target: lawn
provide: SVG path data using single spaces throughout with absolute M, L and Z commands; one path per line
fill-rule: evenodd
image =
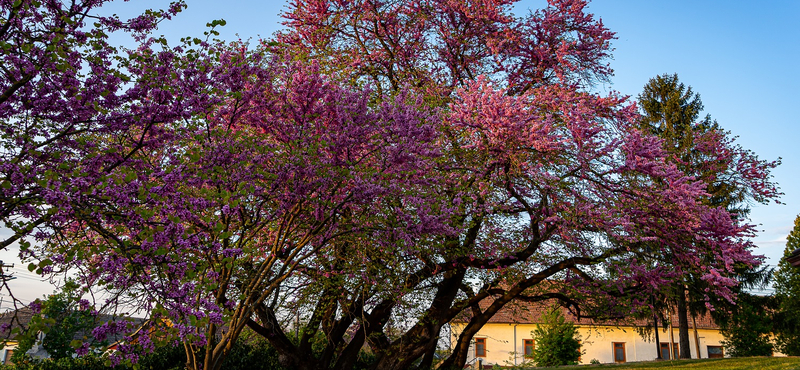
M 611 364 L 580 366 L 573 368 L 590 370 L 599 369 L 618 370 L 641 369 L 680 369 L 703 370 L 789 370 L 800 369 L 800 357 L 750 357 L 748 358 L 706 359 L 698 360 L 683 360 L 651 362 L 643 362 L 623 364 L 619 365 L 615 364 Z M 562 370 L 571 368 L 573 367 L 561 367 Z

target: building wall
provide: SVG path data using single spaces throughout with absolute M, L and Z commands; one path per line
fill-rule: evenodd
M 9 342 L 4 344 L 2 349 L 0 351 L 0 364 L 5 364 L 9 363 L 10 358 L 17 346 L 17 342 Z
M 582 345 L 581 364 L 588 364 L 593 358 L 603 363 L 614 363 L 613 352 L 613 342 L 624 343 L 626 359 L 627 362 L 655 360 L 657 353 L 657 348 L 653 338 L 650 342 L 640 336 L 633 327 L 591 326 L 577 326 Z M 534 339 L 532 332 L 536 324 L 521 324 L 489 323 L 484 326 L 474 338 L 486 338 L 486 356 L 482 358 L 475 358 L 474 339 L 469 351 L 468 364 L 473 364 L 479 360 L 484 364 L 494 364 L 505 366 L 522 364 L 525 360 L 524 355 L 524 339 Z M 720 342 L 724 337 L 715 329 L 698 329 L 698 333 L 700 348 L 700 358 L 708 358 L 708 346 L 721 346 Z M 690 345 L 692 358 L 697 358 L 696 347 L 693 331 L 690 327 Z M 670 343 L 669 330 L 659 330 L 659 341 L 663 343 Z M 464 325 L 452 324 L 452 335 L 456 339 Z M 678 329 L 673 327 L 673 342 L 678 343 Z

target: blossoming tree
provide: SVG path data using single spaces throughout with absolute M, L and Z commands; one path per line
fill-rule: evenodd
M 160 137 L 159 124 L 187 117 L 208 105 L 201 94 L 181 94 L 176 90 L 197 91 L 190 76 L 182 76 L 170 53 L 145 52 L 148 46 L 160 40 L 148 39 L 147 35 L 161 19 L 169 18 L 184 8 L 182 3 L 173 3 L 167 11 L 151 11 L 125 22 L 115 17 L 101 17 L 91 14 L 106 1 L 78 1 L 67 4 L 59 1 L 10 1 L 2 1 L 0 41 L 3 51 L 0 78 L 0 123 L 2 127 L 2 205 L 0 217 L 15 233 L 0 244 L 5 248 L 53 218 L 61 206 L 69 207 L 69 193 L 97 185 L 96 177 L 121 163 L 131 152 L 150 145 Z M 107 43 L 108 34 L 117 31 L 131 33 L 135 40 L 141 41 L 143 49 L 123 52 Z M 92 140 L 95 135 L 115 135 L 119 141 L 102 145 Z M 121 140 L 134 143 L 123 149 Z
M 133 305 L 152 312 L 148 328 L 133 334 L 120 355 L 135 361 L 134 349 L 181 340 L 190 368 L 218 369 L 245 326 L 269 339 L 285 365 L 300 369 L 350 369 L 366 345 L 376 357 L 375 369 L 430 368 L 443 327 L 458 316 L 467 320 L 442 368 L 463 368 L 472 336 L 499 310 L 515 300 L 558 299 L 588 315 L 621 316 L 648 300 L 637 298 L 696 269 L 716 295 L 730 296 L 732 263 L 757 264 L 748 249 L 753 227 L 702 201 L 705 186 L 667 160 L 661 141 L 636 130 L 637 111 L 623 96 L 593 94 L 588 87 L 612 73 L 606 62 L 613 34 L 585 10 L 585 0 L 554 0 L 543 10 L 519 18 L 509 13 L 513 1 L 437 1 L 293 1 L 286 16 L 289 29 L 271 42 L 249 48 L 241 43 L 215 49 L 209 82 L 219 103 L 175 124 L 152 125 L 168 132 L 155 146 L 118 152 L 131 154 L 81 197 L 86 215 L 51 224 L 34 256 L 51 262 L 37 264 L 42 271 L 78 270 L 83 283 L 113 293 L 112 303 Z M 644 261 L 654 255 L 672 255 L 684 269 L 650 268 Z M 96 143 L 115 144 L 118 134 L 97 133 Z M 769 165 L 757 161 L 747 177 L 769 172 Z M 95 330 L 99 337 L 125 328 L 109 325 Z M 771 198 L 774 185 L 766 181 L 763 195 Z M 547 280 L 563 281 L 555 291 Z

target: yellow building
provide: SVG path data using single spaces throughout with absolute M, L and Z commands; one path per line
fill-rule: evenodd
M 678 328 L 666 329 L 659 329 L 659 343 L 657 347 L 652 334 L 649 340 L 642 337 L 635 328 L 645 327 L 648 323 L 643 320 L 635 321 L 626 324 L 600 323 L 587 319 L 579 320 L 565 309 L 562 309 L 567 320 L 575 324 L 578 329 L 581 343 L 581 351 L 580 364 L 587 364 L 595 360 L 601 363 L 648 361 L 656 359 L 658 350 L 662 350 L 662 358 L 666 359 L 679 357 Z M 468 364 L 512 366 L 530 362 L 531 355 L 536 349 L 536 343 L 532 332 L 547 306 L 518 304 L 501 310 L 474 336 L 469 351 Z M 722 357 L 726 355 L 721 342 L 724 338 L 709 315 L 689 320 L 691 358 L 707 358 Z M 464 326 L 464 322 L 454 321 L 450 326 L 454 344 Z M 677 316 L 673 315 L 672 322 L 677 323 Z M 670 341 L 674 345 L 670 349 Z

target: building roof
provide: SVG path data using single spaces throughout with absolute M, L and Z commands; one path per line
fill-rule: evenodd
M 512 301 L 499 310 L 487 323 L 530 324 L 535 324 L 543 322 L 542 317 L 552 304 L 548 302 L 543 302 L 531 303 L 519 301 Z M 652 324 L 652 319 L 631 319 L 616 321 L 607 320 L 599 321 L 583 317 L 579 319 L 577 316 L 564 307 L 559 307 L 567 321 L 577 325 L 588 326 L 633 326 L 644 327 Z M 695 321 L 698 329 L 719 329 L 719 326 L 714 321 L 708 312 L 704 315 L 695 317 Z M 480 306 L 482 310 L 490 306 L 494 299 L 490 297 L 480 302 Z M 466 315 L 456 319 L 452 322 L 466 322 L 471 315 L 468 311 Z M 673 312 L 670 319 L 674 324 L 678 322 L 677 312 Z M 689 326 L 693 327 L 691 317 L 689 317 Z
M 18 335 L 13 329 L 19 329 L 17 332 L 24 330 L 28 325 L 35 314 L 30 308 L 25 307 L 17 310 L 10 311 L 0 314 L 0 342 L 5 341 L 14 341 Z M 123 317 L 105 314 L 99 314 L 95 319 L 95 327 L 113 321 L 127 321 Z M 111 335 L 107 339 L 108 343 L 112 343 L 123 339 L 125 335 L 122 333 L 116 333 Z M 81 340 L 85 337 L 93 338 L 92 334 L 80 331 L 72 338 Z M 138 326 L 143 324 L 145 320 L 140 318 L 132 318 L 131 324 Z M 8 327 L 5 331 L 1 329 Z
M 25 307 L 14 311 L 10 311 L 0 314 L 0 341 L 14 341 L 18 335 L 17 333 L 25 328 L 31 320 L 34 314 L 30 308 Z
M 799 248 L 795 250 L 785 259 L 792 265 L 795 266 L 800 267 L 800 248 Z

